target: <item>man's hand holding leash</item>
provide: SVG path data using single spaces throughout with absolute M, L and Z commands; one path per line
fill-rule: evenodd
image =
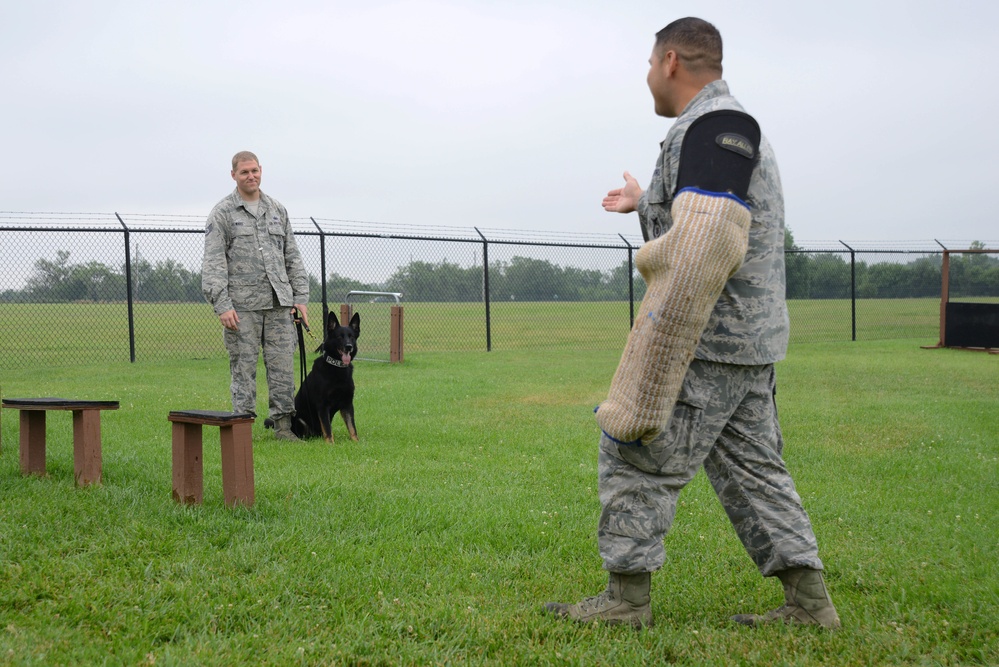
M 290 311 L 293 319 L 296 323 L 301 322 L 305 330 L 311 334 L 309 329 L 306 305 L 302 304 L 295 304 Z

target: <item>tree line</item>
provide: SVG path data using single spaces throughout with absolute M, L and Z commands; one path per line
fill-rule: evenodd
M 831 299 L 850 298 L 854 280 L 857 298 L 911 298 L 940 296 L 942 255 L 929 255 L 907 262 L 851 263 L 847 253 L 813 253 L 796 247 L 789 232 L 786 245 L 787 297 L 795 299 Z M 608 271 L 556 265 L 547 260 L 516 256 L 508 261 L 491 262 L 488 269 L 490 300 L 537 301 L 607 301 L 628 299 L 630 275 L 627 260 Z M 330 303 L 342 302 L 351 290 L 401 292 L 406 302 L 482 302 L 485 278 L 482 266 L 465 267 L 446 261 L 434 263 L 416 260 L 397 268 L 387 280 L 374 284 L 331 272 L 327 282 L 327 298 Z M 94 261 L 73 264 L 69 251 L 59 250 L 55 260 L 38 259 L 23 289 L 0 291 L 0 302 L 123 302 L 126 289 L 125 266 L 113 267 Z M 132 297 L 137 302 L 203 302 L 200 274 L 171 259 L 151 263 L 142 258 L 132 263 Z M 999 296 L 999 256 L 982 254 L 950 255 L 952 296 Z M 309 275 L 311 299 L 315 302 L 322 300 L 322 284 L 316 276 Z M 644 282 L 636 275 L 633 285 L 636 302 L 644 296 Z
M 844 299 L 854 297 L 862 299 L 898 298 L 940 298 L 942 282 L 942 253 L 924 256 L 908 262 L 889 261 L 869 263 L 861 260 L 851 263 L 849 253 L 822 253 L 808 252 L 795 246 L 792 235 L 788 231 L 785 246 L 785 259 L 787 278 L 787 299 Z M 950 256 L 949 279 L 951 297 L 999 297 L 999 254 L 954 254 Z M 968 249 L 985 249 L 984 243 L 974 241 Z

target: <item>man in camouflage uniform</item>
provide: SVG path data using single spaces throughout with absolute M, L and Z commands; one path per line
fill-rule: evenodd
M 286 209 L 277 201 L 260 191 L 261 168 L 255 154 L 245 151 L 233 156 L 231 174 L 237 188 L 215 206 L 207 219 L 202 272 L 202 290 L 224 327 L 224 342 L 230 358 L 232 406 L 234 412 L 256 414 L 256 374 L 259 352 L 263 350 L 269 398 L 269 414 L 278 439 L 299 440 L 291 430 L 291 419 L 294 414 L 294 364 L 295 332 L 291 311 L 296 308 L 307 326 L 306 304 L 309 298 L 309 280 L 296 244 Z
M 624 187 L 609 192 L 602 205 L 610 212 L 638 212 L 646 242 L 639 254 L 639 267 L 650 286 L 615 379 L 624 398 L 615 398 L 615 387 L 596 413 L 603 432 L 599 446 L 599 494 L 602 510 L 598 527 L 599 550 L 610 579 L 605 592 L 575 604 L 547 603 L 549 612 L 583 623 L 652 625 L 650 573 L 662 567 L 665 557 L 663 539 L 674 519 L 678 495 L 702 465 L 742 543 L 763 576 L 776 576 L 784 583 L 785 605 L 764 615 L 739 614 L 732 619 L 747 625 L 775 622 L 814 624 L 833 629 L 841 624 L 824 584 L 815 535 L 781 455 L 783 444 L 776 411 L 774 363 L 785 356 L 789 330 L 785 298 L 783 197 L 774 153 L 754 121 L 733 98 L 721 77 L 722 39 L 712 24 L 688 17 L 672 23 L 657 34 L 648 80 L 658 115 L 677 118 L 664 142 L 649 188 L 645 192 L 626 171 Z M 712 260 L 712 240 L 701 250 L 666 251 L 671 265 L 643 269 L 643 250 L 677 243 L 680 198 L 693 197 L 696 205 L 680 211 L 683 216 L 700 215 L 703 229 L 710 232 L 725 221 L 703 214 L 712 202 L 721 201 L 746 217 L 739 259 L 711 293 L 686 357 L 682 350 L 657 367 L 660 340 L 685 323 L 677 316 L 690 294 L 676 286 L 651 298 L 652 286 L 665 275 L 702 273 Z M 636 423 L 631 412 L 657 416 L 661 423 Z M 668 313 L 655 298 L 681 304 Z M 676 374 L 675 388 L 667 388 L 670 372 Z

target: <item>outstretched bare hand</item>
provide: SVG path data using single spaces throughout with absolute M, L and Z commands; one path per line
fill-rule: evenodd
M 623 175 L 625 180 L 625 185 L 621 188 L 610 190 L 602 202 L 603 207 L 607 212 L 629 213 L 635 211 L 643 191 L 636 180 L 629 172 L 625 171 Z

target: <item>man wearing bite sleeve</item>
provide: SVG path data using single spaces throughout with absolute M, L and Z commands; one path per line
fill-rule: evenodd
M 652 626 L 651 576 L 665 561 L 663 539 L 673 523 L 679 493 L 702 466 L 748 554 L 764 576 L 776 576 L 784 583 L 785 605 L 764 615 L 741 614 L 732 619 L 747 625 L 782 622 L 838 627 L 840 622 L 824 584 L 815 535 L 782 457 L 783 442 L 776 412 L 774 363 L 785 356 L 789 327 L 785 297 L 783 196 L 774 153 L 755 121 L 731 95 L 721 76 L 722 44 L 718 30 L 702 19 L 684 18 L 659 31 L 650 61 L 648 83 L 658 115 L 676 118 L 662 146 L 650 186 L 644 192 L 626 171 L 624 187 L 609 192 L 602 205 L 610 212 L 638 212 L 645 241 L 635 261 L 648 287 L 606 400 L 595 411 L 602 433 L 599 449 L 599 550 L 610 578 L 606 591 L 575 604 L 547 603 L 549 612 L 577 621 Z

